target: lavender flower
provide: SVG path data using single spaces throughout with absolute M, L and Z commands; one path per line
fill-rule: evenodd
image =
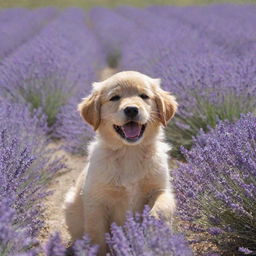
M 33 237 L 37 235 L 39 230 L 43 226 L 42 215 L 42 199 L 47 195 L 45 186 L 47 183 L 59 169 L 63 168 L 63 164 L 60 163 L 60 158 L 53 159 L 52 154 L 57 150 L 53 149 L 48 149 L 49 141 L 45 134 L 47 130 L 46 118 L 38 112 L 31 115 L 28 107 L 22 105 L 5 102 L 1 102 L 0 105 L 1 110 L 0 115 L 0 202 L 5 198 L 9 198 L 9 207 L 15 210 L 14 222 L 17 228 L 26 228 L 28 236 Z
M 49 239 L 46 244 L 44 248 L 44 255 L 47 256 L 63 256 L 70 255 L 67 248 L 64 245 L 59 234 L 55 232 Z M 90 239 L 86 236 L 84 236 L 81 240 L 77 240 L 73 246 L 71 255 L 76 256 L 96 256 L 98 252 L 98 247 L 99 246 L 95 245 L 94 246 L 90 245 Z
M 195 139 L 195 146 L 189 151 L 182 149 L 188 162 L 187 164 L 181 164 L 179 168 L 174 172 L 179 208 L 179 214 L 186 220 L 191 221 L 191 227 L 198 228 L 212 234 L 212 241 L 214 242 L 224 250 L 231 251 L 238 254 L 238 247 L 244 247 L 252 251 L 256 250 L 255 230 L 256 216 L 255 208 L 256 184 L 256 117 L 251 114 L 247 114 L 242 116 L 236 123 L 220 122 L 216 128 L 211 130 L 207 134 L 202 131 L 199 136 Z
M 74 245 L 73 247 L 74 255 L 77 256 L 95 256 L 97 255 L 99 246 L 97 245 L 91 245 L 91 241 L 88 236 L 85 235 L 81 240 L 77 240 Z
M 112 255 L 123 255 L 121 256 L 130 255 L 143 255 L 147 256 L 152 255 L 162 255 L 187 256 L 192 255 L 192 251 L 189 248 L 187 243 L 183 235 L 179 234 L 174 234 L 170 229 L 167 224 L 150 216 L 148 207 L 146 207 L 142 215 L 138 214 L 134 216 L 130 213 L 127 217 L 127 219 L 123 227 L 112 224 L 111 229 L 111 233 L 106 235 L 107 242 L 111 250 Z
M 251 254 L 255 253 L 247 248 L 241 247 L 239 248 L 239 252 L 241 252 L 246 255 L 253 255 Z
M 77 96 L 76 97 L 72 97 L 66 105 L 62 107 L 58 116 L 58 128 L 56 129 L 55 136 L 59 138 L 63 138 L 65 142 L 63 148 L 67 151 L 74 154 L 82 155 L 86 155 L 87 151 L 87 146 L 90 139 L 94 136 L 94 132 L 92 128 L 84 122 L 84 121 L 80 116 L 79 112 L 77 110 L 77 104 L 81 101 L 81 97 Z M 84 96 L 86 93 L 89 89 L 85 88 L 84 92 Z
M 48 239 L 50 240 L 46 243 L 45 250 L 45 255 L 48 256 L 65 256 L 65 252 L 66 250 L 64 245 L 62 244 L 61 239 L 58 233 L 57 233 L 53 235 Z
M 36 256 L 40 250 L 37 247 L 37 241 L 28 237 L 26 227 L 20 228 L 15 227 L 15 217 L 16 213 L 14 209 L 10 208 L 9 205 L 10 204 L 9 199 L 3 198 L 5 199 L 0 200 L 0 252 L 1 256 L 17 255 L 32 256 Z

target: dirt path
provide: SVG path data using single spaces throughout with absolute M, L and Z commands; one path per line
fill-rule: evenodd
M 45 211 L 44 215 L 45 219 L 45 227 L 42 231 L 39 238 L 42 242 L 46 241 L 49 237 L 49 235 L 55 232 L 60 232 L 62 239 L 66 244 L 70 239 L 64 219 L 63 204 L 65 195 L 70 187 L 75 184 L 75 182 L 80 173 L 83 169 L 85 165 L 86 161 L 86 157 L 80 157 L 69 154 L 64 151 L 61 151 L 56 154 L 59 155 L 64 155 L 66 159 L 65 163 L 67 167 L 67 169 L 58 173 L 58 174 L 50 184 L 48 189 L 53 192 L 52 195 L 48 196 L 44 202 L 45 206 Z
M 118 70 L 113 68 L 107 67 L 105 68 L 101 71 L 100 76 L 99 75 L 101 81 L 106 79 L 117 72 L 118 72 Z

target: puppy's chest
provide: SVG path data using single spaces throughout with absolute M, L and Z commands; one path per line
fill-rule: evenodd
M 87 190 L 97 194 L 98 189 L 103 192 L 100 195 L 106 194 L 111 197 L 125 199 L 123 198 L 129 199 L 138 197 L 138 194 L 142 196 L 152 189 L 149 187 L 144 185 L 153 184 L 151 183 L 158 184 L 165 178 L 163 174 L 166 167 L 163 160 L 159 159 L 158 154 L 152 154 L 150 155 L 144 152 L 131 148 L 131 150 L 109 155 L 107 154 L 100 158 L 98 157 L 92 158 L 89 164 L 86 185 Z
M 136 205 L 140 205 L 146 198 L 150 188 L 145 188 L 145 184 L 148 184 L 149 177 L 153 178 L 151 173 L 153 166 L 147 161 L 140 161 L 135 158 L 133 159 L 125 158 L 122 159 L 117 159 L 113 166 L 116 166 L 112 170 L 112 175 L 109 176 L 109 180 L 106 186 L 109 188 L 108 193 L 116 202 L 120 201 L 120 203 L 126 202 L 125 203 L 129 209 L 133 209 Z
M 152 165 L 151 161 L 148 159 L 143 158 L 145 157 L 140 157 L 136 156 L 136 152 L 134 152 L 124 156 L 125 157 L 120 157 L 113 160 L 109 170 L 106 172 L 111 173 L 111 180 L 113 184 L 123 186 L 127 188 L 127 189 L 134 188 L 135 188 L 138 183 L 138 181 L 142 179 L 151 171 Z
M 115 200 L 115 202 L 123 203 L 124 202 L 129 204 L 135 201 L 140 197 L 143 196 L 142 190 L 139 183 L 133 184 L 132 183 L 126 186 L 120 186 L 110 185 L 105 187 L 105 191 L 107 195 L 111 200 Z

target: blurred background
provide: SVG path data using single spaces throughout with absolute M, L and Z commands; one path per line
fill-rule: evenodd
M 62 8 L 71 6 L 75 6 L 84 8 L 88 8 L 99 5 L 108 7 L 112 7 L 120 5 L 132 5 L 137 6 L 160 5 L 180 5 L 180 6 L 200 4 L 221 3 L 255 3 L 256 0 L 198 0 L 125 0 L 121 1 L 117 0 L 10 0 L 8 1 L 4 0 L 0 0 L 0 8 L 20 7 L 24 7 L 33 8 L 45 6 L 56 6 Z

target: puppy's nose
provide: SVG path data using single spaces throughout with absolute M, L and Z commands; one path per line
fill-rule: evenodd
M 124 110 L 125 113 L 127 117 L 132 118 L 136 117 L 138 115 L 138 111 L 139 112 L 137 107 L 133 107 L 129 106 L 131 107 L 126 107 Z

